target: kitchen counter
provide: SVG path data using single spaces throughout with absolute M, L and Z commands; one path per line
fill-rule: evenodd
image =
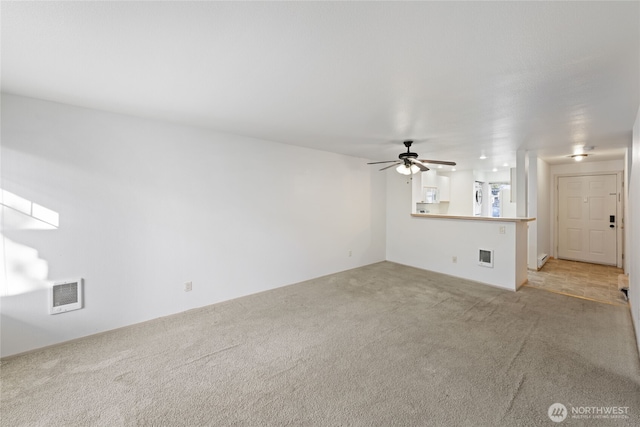
M 479 282 L 508 290 L 515 291 L 527 281 L 528 226 L 536 218 L 518 217 L 489 217 L 440 214 L 415 214 L 398 216 L 395 220 L 408 222 L 401 230 L 405 230 L 388 250 L 388 260 L 423 269 Z M 485 258 L 488 252 L 489 260 Z
M 454 219 L 461 220 L 488 221 L 507 222 L 526 222 L 533 221 L 537 218 L 508 217 L 496 217 L 474 216 L 464 216 L 441 214 L 410 214 L 414 217 L 425 218 Z

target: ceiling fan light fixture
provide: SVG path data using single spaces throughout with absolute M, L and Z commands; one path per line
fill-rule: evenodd
M 409 175 L 414 174 L 420 171 L 420 168 L 414 164 L 410 165 L 400 164 L 396 169 L 397 172 L 404 175 Z
M 396 169 L 397 172 L 404 175 L 411 175 L 411 173 L 412 173 L 410 168 L 403 164 L 400 164 Z

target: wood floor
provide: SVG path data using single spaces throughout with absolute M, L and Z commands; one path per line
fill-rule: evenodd
M 624 295 L 618 288 L 618 275 L 623 274 L 623 270 L 614 266 L 609 266 L 557 259 L 548 260 L 541 270 L 537 271 L 528 270 L 528 286 L 539 288 L 553 292 L 615 305 L 627 305 Z

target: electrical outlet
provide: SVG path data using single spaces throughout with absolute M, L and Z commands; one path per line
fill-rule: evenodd
M 457 256 L 453 256 L 452 258 L 452 262 L 455 263 L 457 263 Z
M 192 291 L 192 282 L 185 282 L 184 285 L 184 290 L 185 292 L 189 292 Z
M 506 232 L 506 227 L 504 226 L 500 226 L 499 231 L 500 234 L 505 234 Z

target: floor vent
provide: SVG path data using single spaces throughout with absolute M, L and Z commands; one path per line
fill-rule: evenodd
M 82 309 L 83 293 L 83 279 L 81 278 L 71 280 L 55 282 L 51 289 L 50 296 L 49 314 L 57 314 L 79 309 Z

